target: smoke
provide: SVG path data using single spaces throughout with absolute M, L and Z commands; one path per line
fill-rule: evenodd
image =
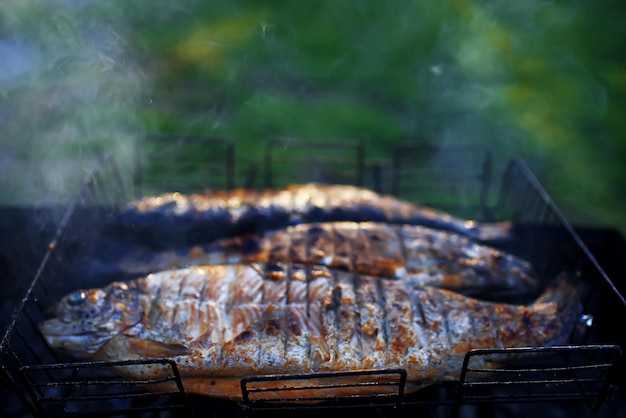
M 138 65 L 138 57 L 125 39 L 127 26 L 119 11 L 115 13 L 90 1 L 36 2 L 7 1 L 0 6 L 6 24 L 0 34 L 0 119 L 2 157 L 0 165 L 1 204 L 30 205 L 63 203 L 75 191 L 103 151 L 114 153 L 124 171 L 129 169 L 134 134 L 141 131 L 136 116 L 136 109 L 141 97 L 145 78 Z
M 101 150 L 113 151 L 124 170 L 130 170 L 133 139 L 141 132 L 179 132 L 233 139 L 239 155 L 257 159 L 265 139 L 275 137 L 326 139 L 349 138 L 364 139 L 371 158 L 389 155 L 398 141 L 409 139 L 471 144 L 490 149 L 501 161 L 518 154 L 531 160 L 534 170 L 550 172 L 548 190 L 574 202 L 584 212 L 585 191 L 596 194 L 594 206 L 608 209 L 623 201 L 618 157 L 626 151 L 614 138 L 623 134 L 624 85 L 623 58 L 617 54 L 624 32 L 617 0 L 602 3 L 532 0 L 514 3 L 496 0 L 439 2 L 408 1 L 401 5 L 367 1 L 352 6 L 334 1 L 266 3 L 218 0 L 203 2 L 65 0 L 49 5 L 43 2 L 6 0 L 0 4 L 5 25 L 0 30 L 0 63 L 0 128 L 3 134 L 0 173 L 3 202 L 41 203 L 64 196 L 74 190 Z M 437 155 L 445 164 L 446 154 Z
M 417 83 L 424 88 L 428 99 L 425 115 L 415 124 L 428 136 L 444 143 L 471 143 L 490 149 L 498 159 L 505 160 L 510 156 L 522 156 L 529 161 L 555 199 L 565 207 L 567 215 L 574 220 L 625 224 L 618 214 L 608 215 L 622 198 L 616 167 L 620 165 L 618 139 L 622 132 L 618 125 L 610 126 L 610 114 L 619 108 L 619 81 L 607 82 L 607 74 L 617 74 L 621 60 L 610 51 L 621 43 L 610 31 L 593 31 L 595 21 L 611 26 L 616 19 L 607 8 L 591 8 L 580 2 L 568 3 L 537 1 L 516 3 L 492 1 L 486 2 L 457 2 L 439 27 L 437 41 L 419 75 Z M 437 156 L 438 161 L 445 164 L 447 158 L 444 154 Z

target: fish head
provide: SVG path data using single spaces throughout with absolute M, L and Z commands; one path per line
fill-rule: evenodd
M 134 283 L 115 282 L 103 288 L 76 291 L 65 296 L 54 306 L 51 312 L 51 318 L 39 323 L 39 329 L 48 345 L 57 351 L 62 352 L 78 359 L 91 359 L 110 340 L 117 335 L 126 332 L 141 321 L 144 313 L 144 309 L 140 299 L 139 291 Z

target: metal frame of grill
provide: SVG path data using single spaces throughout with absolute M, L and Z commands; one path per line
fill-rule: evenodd
M 351 408 L 367 406 L 378 407 L 398 407 L 403 400 L 407 374 L 404 369 L 387 369 L 353 372 L 334 372 L 310 374 L 295 374 L 246 377 L 241 380 L 241 386 L 243 398 L 243 406 L 248 410 L 254 410 L 273 411 L 295 406 L 300 409 L 345 408 Z M 305 397 L 298 395 L 304 390 L 317 390 L 320 395 L 313 397 Z M 339 389 L 347 393 L 339 397 L 332 391 Z
M 156 360 L 142 360 L 107 362 L 87 362 L 44 364 L 20 367 L 20 373 L 31 397 L 35 402 L 38 414 L 45 416 L 84 416 L 88 414 L 107 415 L 135 414 L 164 411 L 186 411 L 185 394 L 176 362 L 168 359 L 158 359 Z M 123 379 L 107 370 L 112 369 L 119 370 L 137 365 L 161 365 L 168 372 L 165 377 L 156 379 L 132 380 Z M 161 392 L 149 392 L 150 385 L 162 385 L 171 382 L 171 390 Z M 111 399 L 124 400 L 126 405 L 120 407 L 120 403 L 107 403 Z M 85 411 L 91 409 L 90 413 Z
M 566 265 L 577 269 L 592 284 L 583 301 L 595 318 L 594 326 L 582 326 L 572 337 L 573 345 L 561 347 L 533 347 L 511 350 L 474 350 L 467 353 L 461 379 L 410 395 L 405 394 L 406 373 L 402 370 L 382 370 L 363 373 L 331 373 L 307 375 L 261 376 L 242 379 L 243 409 L 248 414 L 269 413 L 299 409 L 392 408 L 407 411 L 414 407 L 448 406 L 455 415 L 462 405 L 480 403 L 531 403 L 549 401 L 583 401 L 597 410 L 614 387 L 614 376 L 622 371 L 621 348 L 625 346 L 623 336 L 613 335 L 608 338 L 603 323 L 610 329 L 625 329 L 626 301 L 526 165 L 521 160 L 511 160 L 499 179 L 500 193 L 493 192 L 493 159 L 487 154 L 479 170 L 479 181 L 469 187 L 478 187 L 480 210 L 485 217 L 504 215 L 521 226 L 522 241 L 531 243 L 512 249 L 533 257 L 549 248 L 554 254 L 536 267 L 548 276 Z M 70 260 L 78 247 L 88 256 L 92 242 L 85 242 L 85 227 L 97 235 L 98 227 L 126 197 L 114 159 L 105 155 L 70 202 L 42 261 L 3 338 L 0 348 L 2 359 L 2 376 L 13 388 L 30 413 L 36 416 L 139 415 L 164 413 L 187 415 L 197 402 L 205 408 L 207 400 L 192 400 L 185 394 L 176 364 L 170 360 L 147 360 L 136 362 L 72 362 L 50 351 L 35 326 L 54 299 L 76 288 L 78 284 L 62 282 L 67 265 L 81 260 Z M 331 145 L 354 153 L 355 166 L 344 171 L 354 170 L 355 183 L 381 191 L 391 190 L 403 197 L 403 182 L 408 181 L 405 170 L 411 169 L 402 158 L 420 152 L 420 146 L 403 144 L 389 161 L 367 164 L 365 150 L 360 142 L 351 142 Z M 151 392 L 140 389 L 161 382 L 128 380 L 111 371 L 117 367 L 130 367 L 139 363 L 150 363 L 167 369 L 171 390 L 164 392 Z M 285 140 L 269 141 L 262 164 L 266 185 L 275 187 L 282 170 L 307 169 L 305 161 L 291 161 L 295 166 L 289 167 L 289 155 L 273 154 L 284 150 Z M 275 392 L 296 392 L 313 384 L 313 378 L 326 390 L 341 387 L 354 388 L 355 393 L 333 399 L 276 398 Z M 523 360 L 485 371 L 471 366 L 476 358 L 503 355 L 517 357 Z M 227 159 L 216 158 L 233 187 L 237 175 L 234 164 L 234 147 L 215 142 L 226 151 Z M 287 140 L 294 152 L 309 149 L 311 145 L 301 141 Z M 368 388 L 367 396 L 359 396 L 357 392 L 364 387 Z M 317 173 L 320 161 L 311 161 Z M 538 238 L 546 243 L 537 247 Z M 281 159 L 286 165 L 276 164 Z
M 157 172 L 162 176 L 157 183 L 165 190 L 195 190 L 212 187 L 227 190 L 234 188 L 235 174 L 235 157 L 233 144 L 220 138 L 166 134 L 152 134 L 137 137 L 135 144 L 133 167 L 133 180 L 134 196 L 138 198 L 145 194 L 144 187 L 154 183 L 154 177 Z M 188 148 L 190 145 L 202 151 L 197 159 L 191 160 L 178 157 L 177 150 Z M 153 178 L 152 182 L 145 182 L 144 177 Z
M 612 375 L 615 371 L 617 362 L 621 354 L 620 347 L 615 345 L 575 345 L 577 346 L 537 347 L 472 350 L 466 354 L 454 407 L 457 412 L 461 401 L 476 403 L 483 402 L 552 402 L 557 398 L 562 400 L 577 399 L 587 399 L 592 409 L 597 410 L 607 394 Z M 479 357 L 504 355 L 525 358 L 504 366 L 493 368 L 475 367 L 471 365 Z M 503 395 L 498 393 L 498 386 L 515 387 L 515 395 Z M 589 361 L 589 354 L 596 357 L 593 361 Z
M 361 141 L 351 140 L 335 141 L 331 143 L 316 141 L 306 141 L 290 138 L 274 138 L 266 142 L 262 168 L 263 178 L 262 186 L 266 188 L 276 187 L 280 184 L 276 177 L 288 178 L 290 183 L 315 182 L 329 183 L 327 182 L 346 183 L 360 186 L 364 185 L 365 163 L 365 147 Z M 304 172 L 300 169 L 304 166 L 309 169 Z M 295 149 L 299 151 L 295 153 L 291 151 Z
M 422 205 L 437 207 L 441 210 L 454 211 L 459 209 L 458 197 L 462 194 L 465 200 L 462 210 L 485 220 L 493 219 L 492 206 L 492 185 L 495 167 L 491 151 L 473 145 L 451 143 L 443 146 L 410 142 L 403 142 L 393 150 L 390 193 L 396 196 L 404 196 L 410 200 L 418 199 Z M 456 197 L 455 202 L 440 198 L 442 186 L 444 187 L 446 195 Z

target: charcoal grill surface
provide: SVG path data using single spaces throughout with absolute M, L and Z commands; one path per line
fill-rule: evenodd
M 21 304 L 16 303 L 20 296 L 12 295 L 17 311 L 2 342 L 3 381 L 9 398 L 21 401 L 4 403 L 8 414 L 18 416 L 24 412 L 42 416 L 103 414 L 114 415 L 165 416 L 211 410 L 215 416 L 270 415 L 283 412 L 320 414 L 319 409 L 338 415 L 343 407 L 359 408 L 366 415 L 414 415 L 420 411 L 439 416 L 475 414 L 479 411 L 482 416 L 520 416 L 536 409 L 536 403 L 559 401 L 558 411 L 576 411 L 579 417 L 600 406 L 608 393 L 617 396 L 599 411 L 623 411 L 625 407 L 619 393 L 615 395 L 612 384 L 624 387 L 622 366 L 618 364 L 624 344 L 624 322 L 626 317 L 624 301 L 618 289 L 608 277 L 625 272 L 623 266 L 614 261 L 625 246 L 619 234 L 588 229 L 583 236 L 595 245 L 609 273 L 605 272 L 521 161 L 511 161 L 504 171 L 492 166 L 489 155 L 480 160 L 479 182 L 470 186 L 479 197 L 471 200 L 472 212 L 487 219 L 510 219 L 516 222 L 516 240 L 501 243 L 502 248 L 530 259 L 541 277 L 552 277 L 565 267 L 581 272 L 590 286 L 584 298 L 585 308 L 593 314 L 593 327 L 581 326 L 571 342 L 579 345 L 560 349 L 530 348 L 530 354 L 539 356 L 485 377 L 471 365 L 473 357 L 499 354 L 491 350 L 469 352 L 461 381 L 442 384 L 411 395 L 404 394 L 402 379 L 397 383 L 397 390 L 360 400 L 318 405 L 309 403 L 308 408 L 264 402 L 246 396 L 242 406 L 184 394 L 175 365 L 170 364 L 172 391 L 155 395 L 136 388 L 152 382 L 131 382 L 111 373 L 109 365 L 96 362 L 81 364 L 51 353 L 34 327 L 56 298 L 74 289 L 104 285 L 111 277 L 72 277 L 72 267 L 94 257 L 101 226 L 126 197 L 113 160 L 106 156 L 85 183 L 66 211 L 55 210 L 39 239 L 26 238 L 26 245 L 31 245 L 30 258 L 38 260 L 38 268 L 22 269 L 33 278 Z M 353 165 L 340 171 L 354 174 L 354 182 L 383 192 L 391 188 L 402 197 L 414 200 L 421 191 L 403 187 L 408 161 L 390 158 L 390 166 L 367 164 L 362 146 L 354 141 L 339 147 L 353 153 Z M 276 179 L 296 168 L 289 165 L 289 156 L 271 154 L 280 141 L 269 142 L 261 169 L 268 186 L 283 186 Z M 219 159 L 225 178 L 237 175 L 235 168 Z M 242 381 L 243 394 L 264 377 Z M 586 412 L 570 407 L 574 401 L 589 404 Z M 306 179 L 307 167 L 299 160 L 296 165 Z M 607 233 L 618 245 L 606 244 Z M 293 380 L 294 376 L 281 376 L 274 379 Z M 320 161 L 315 161 L 315 173 L 319 173 Z M 419 147 L 410 146 L 411 153 L 419 152 Z M 233 149 L 227 145 L 224 149 L 231 156 Z M 289 146 L 298 147 L 298 141 L 291 141 Z M 21 274 L 5 269 L 16 278 Z M 459 208 L 468 202 L 463 196 Z

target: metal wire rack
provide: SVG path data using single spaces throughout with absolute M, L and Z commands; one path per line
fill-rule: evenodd
M 155 360 L 144 360 L 105 362 L 83 362 L 25 366 L 19 369 L 31 397 L 38 408 L 38 413 L 45 416 L 84 416 L 94 414 L 100 416 L 134 414 L 163 411 L 185 411 L 186 407 L 184 390 L 177 365 L 173 360 L 159 359 Z M 122 377 L 128 367 L 148 365 L 153 366 L 162 365 L 166 375 L 161 378 L 128 380 Z M 151 392 L 150 387 L 159 386 L 159 392 Z
M 306 141 L 290 138 L 277 138 L 266 141 L 263 162 L 263 187 L 269 188 L 276 187 L 283 187 L 289 184 L 309 182 L 363 185 L 365 172 L 365 149 L 362 142 L 354 140 L 347 140 L 327 142 L 313 141 Z
M 73 253 L 89 257 L 94 249 L 93 241 L 99 227 L 121 202 L 127 199 L 117 166 L 111 155 L 104 155 L 71 199 L 37 271 L 0 344 L 0 353 L 2 357 L 2 378 L 14 388 L 14 392 L 32 416 L 57 416 L 118 415 L 125 412 L 137 413 L 162 409 L 175 410 L 184 406 L 179 375 L 175 364 L 168 360 L 152 360 L 148 363 L 169 365 L 171 377 L 164 380 L 178 383 L 170 393 L 153 395 L 137 394 L 137 386 L 153 384 L 157 382 L 132 382 L 111 374 L 110 367 L 128 367 L 139 362 L 102 363 L 94 362 L 84 363 L 66 362 L 64 358 L 47 348 L 36 325 L 45 318 L 47 309 L 59 295 L 68 292 L 77 285 L 68 281 L 64 275 L 65 265 L 77 262 L 69 259 Z
M 278 410 L 291 406 L 299 409 L 350 408 L 361 408 L 365 406 L 386 407 L 395 407 L 399 405 L 403 398 L 406 382 L 406 371 L 402 369 L 388 369 L 351 372 L 336 372 L 328 373 L 258 376 L 246 377 L 241 380 L 241 386 L 243 398 L 243 407 L 248 410 L 260 410 L 267 411 Z M 303 395 L 304 391 L 316 393 L 312 396 Z
M 183 192 L 188 192 L 206 189 L 229 190 L 234 187 L 235 175 L 235 164 L 234 145 L 230 142 L 220 138 L 188 135 L 166 134 L 152 134 L 138 137 L 135 143 L 133 174 L 134 195 L 138 198 L 146 194 L 153 194 L 176 191 Z
M 447 406 L 454 415 L 462 405 L 486 403 L 531 403 L 557 400 L 585 402 L 597 410 L 611 391 L 614 376 L 624 372 L 620 359 L 625 337 L 614 330 L 626 328 L 626 302 L 579 237 L 523 162 L 512 159 L 498 178 L 490 156 L 483 158 L 473 186 L 480 196 L 470 202 L 463 196 L 456 203 L 472 206 L 468 211 L 490 218 L 513 220 L 516 240 L 501 243 L 501 247 L 529 259 L 543 278 L 552 277 L 564 268 L 577 271 L 588 285 L 583 300 L 587 317 L 572 337 L 573 345 L 562 347 L 534 347 L 512 350 L 476 350 L 468 352 L 460 380 L 439 385 L 436 389 L 406 394 L 406 373 L 402 370 L 382 370 L 359 373 L 265 376 L 248 377 L 241 381 L 244 411 L 249 414 L 270 413 L 281 410 L 318 409 L 336 410 L 345 407 L 376 408 L 388 407 L 409 414 L 417 407 Z M 185 394 L 176 364 L 168 360 L 150 360 L 135 362 L 76 362 L 60 356 L 48 349 L 36 326 L 56 298 L 76 288 L 102 285 L 107 279 L 100 277 L 80 277 L 81 283 L 69 280 L 68 267 L 93 256 L 101 227 L 127 197 L 114 160 L 108 155 L 102 159 L 72 200 L 42 261 L 0 345 L 3 376 L 32 415 L 41 416 L 103 414 L 107 415 L 188 414 L 199 404 L 204 411 L 213 405 L 211 400 L 193 401 Z M 337 172 L 346 183 L 362 185 L 380 174 L 380 165 L 375 170 L 369 165 L 364 147 L 359 142 L 335 143 L 329 171 L 319 170 L 324 161 L 304 158 L 295 161 L 285 153 L 285 140 L 269 141 L 262 161 L 264 185 L 282 185 L 283 179 L 330 181 Z M 376 183 L 388 192 L 407 193 L 405 178 L 420 147 L 404 146 L 394 153 L 389 171 L 393 181 Z M 217 178 L 229 188 L 237 186 L 234 176 L 234 147 L 221 143 L 213 154 Z M 164 381 L 123 379 L 123 368 L 146 362 L 168 369 Z M 297 154 L 312 145 L 289 139 L 290 152 Z M 510 360 L 488 369 L 473 366 L 486 363 L 486 358 L 501 360 L 505 356 Z M 320 389 L 321 397 L 306 398 L 298 395 L 305 388 Z M 331 399 L 323 393 L 331 393 L 339 387 L 345 388 L 346 396 Z M 158 393 L 143 390 L 164 383 L 167 390 Z M 310 178 L 310 167 L 324 176 Z M 352 161 L 347 167 L 336 169 L 340 161 Z M 456 181 L 451 176 L 440 181 Z M 337 160 L 338 151 L 346 152 Z M 492 190 L 500 183 L 499 193 Z M 142 185 L 151 179 L 142 177 Z
M 499 178 L 493 173 L 497 168 L 490 151 L 481 148 L 465 144 L 448 143 L 443 146 L 433 144 L 414 142 L 405 142 L 397 146 L 393 154 L 391 193 L 411 201 L 419 201 L 423 204 L 453 213 L 461 211 L 466 217 L 479 218 L 485 220 L 494 219 L 491 211 L 493 196 L 493 182 Z
M 621 353 L 620 347 L 615 345 L 588 345 L 582 346 L 540 347 L 472 350 L 466 354 L 454 407 L 457 412 L 462 401 L 474 403 L 483 402 L 552 402 L 557 398 L 561 400 L 587 400 L 593 409 L 599 408 L 609 389 L 610 377 L 616 370 L 616 365 Z M 503 355 L 517 360 L 504 366 L 486 367 L 483 364 L 496 364 Z M 492 357 L 493 361 L 485 361 L 485 357 Z M 506 386 L 506 391 L 500 389 Z

